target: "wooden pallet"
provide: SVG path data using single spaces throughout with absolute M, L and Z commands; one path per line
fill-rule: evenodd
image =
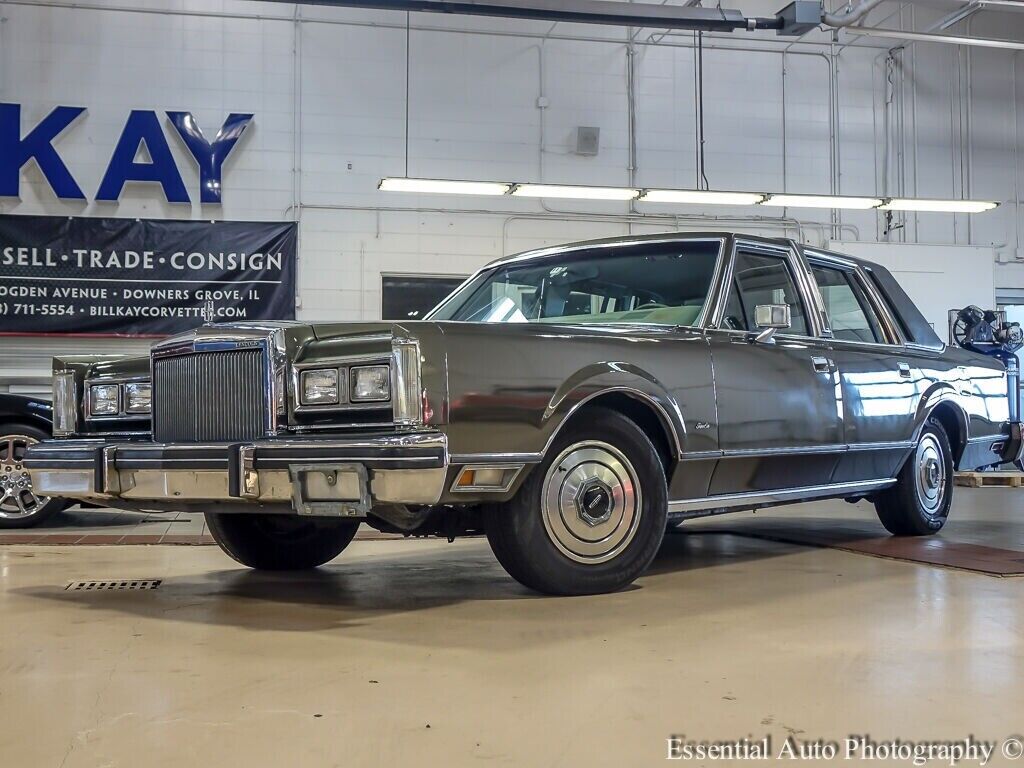
M 1024 473 L 1010 471 L 1006 472 L 995 471 L 991 472 L 956 472 L 955 477 L 955 485 L 977 488 L 982 487 L 1009 487 L 1018 488 L 1024 486 Z

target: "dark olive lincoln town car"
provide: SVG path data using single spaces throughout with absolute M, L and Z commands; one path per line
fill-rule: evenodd
M 655 555 L 667 527 L 689 517 L 830 497 L 872 500 L 883 525 L 895 535 L 924 535 L 942 529 L 950 509 L 954 468 L 971 469 L 1021 460 L 1021 423 L 1011 420 L 1006 368 L 996 360 L 944 345 L 889 272 L 878 265 L 782 240 L 711 233 L 612 239 L 544 249 L 498 260 L 471 277 L 422 321 L 397 323 L 273 323 L 213 325 L 158 342 L 145 359 L 57 358 L 54 363 L 54 439 L 30 446 L 25 460 L 37 493 L 129 509 L 203 511 L 215 539 L 228 555 L 254 569 L 299 569 L 319 566 L 341 553 L 363 522 L 383 531 L 450 537 L 484 531 L 499 561 L 513 577 L 534 590 L 557 594 L 599 593 L 624 587 L 642 573 Z

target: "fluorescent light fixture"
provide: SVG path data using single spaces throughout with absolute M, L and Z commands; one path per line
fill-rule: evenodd
M 383 178 L 378 185 L 379 190 L 412 193 L 441 193 L 471 195 L 487 195 L 498 196 L 506 194 L 512 186 L 508 183 L 479 181 L 466 181 L 399 177 Z
M 521 197 L 619 201 L 638 199 L 643 202 L 668 204 L 701 205 L 765 206 L 805 208 L 934 212 L 947 213 L 979 213 L 996 208 L 1000 204 L 994 201 L 935 199 L 889 198 L 677 189 L 645 189 L 575 185 L 543 184 L 394 177 L 386 177 L 379 182 L 379 190 L 412 193 L 441 193 L 467 195 L 499 196 L 509 194 Z
M 863 210 L 875 208 L 882 204 L 883 200 L 879 198 L 839 196 L 778 194 L 770 194 L 766 200 L 761 204 L 766 206 L 841 209 L 854 209 Z
M 726 205 L 745 206 L 757 204 L 764 200 L 766 194 L 747 192 L 729 192 L 697 190 L 649 189 L 644 191 L 640 198 L 642 202 L 687 204 L 700 205 Z
M 572 185 L 520 184 L 515 187 L 512 194 L 521 197 L 550 198 L 568 198 L 598 200 L 631 200 L 637 198 L 641 190 L 632 188 L 582 186 Z
M 904 199 L 894 198 L 887 201 L 879 207 L 883 210 L 896 211 L 938 212 L 955 213 L 978 213 L 996 208 L 1000 203 L 988 201 L 964 200 L 914 199 Z

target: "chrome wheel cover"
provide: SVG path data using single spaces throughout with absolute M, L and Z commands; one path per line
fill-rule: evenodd
M 545 528 L 551 541 L 565 556 L 579 563 L 598 564 L 606 562 L 621 554 L 635 536 L 642 514 L 641 489 L 635 469 L 623 453 L 612 445 L 598 441 L 583 441 L 570 446 L 563 450 L 549 467 L 544 478 L 541 493 L 541 512 Z
M 946 494 L 947 477 L 945 457 L 941 444 L 935 435 L 928 433 L 922 437 L 916 449 L 915 462 L 915 488 L 918 499 L 925 513 L 930 517 L 938 517 L 943 507 Z
M 27 447 L 38 442 L 34 437 L 18 434 L 0 435 L 0 519 L 25 519 L 37 513 L 50 501 L 49 497 L 38 496 L 33 492 L 30 477 L 22 462 Z

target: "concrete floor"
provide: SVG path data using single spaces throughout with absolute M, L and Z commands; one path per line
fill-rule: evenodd
M 737 535 L 752 520 L 871 519 L 870 506 L 823 503 L 690 523 L 667 539 L 651 571 L 628 592 L 587 598 L 544 598 L 528 593 L 505 576 L 483 541 L 358 541 L 334 563 L 314 574 L 271 576 L 244 571 L 211 546 L 1 546 L 0 560 L 0 766 L 175 766 L 459 766 L 476 762 L 520 766 L 629 766 L 661 763 L 670 734 L 702 739 L 776 738 L 839 739 L 856 732 L 880 739 L 999 739 L 1024 729 L 1024 582 L 837 551 L 775 543 Z M 948 536 L 1024 552 L 1024 491 L 959 489 Z M 155 592 L 64 592 L 72 579 L 163 578 Z

